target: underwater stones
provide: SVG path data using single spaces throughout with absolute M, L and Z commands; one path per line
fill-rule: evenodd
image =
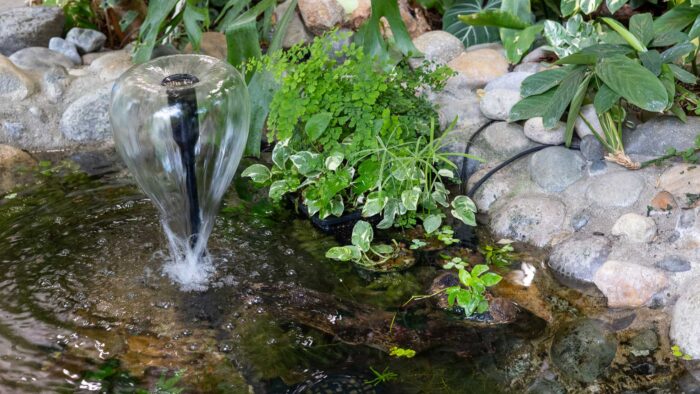
M 685 272 L 691 270 L 691 263 L 686 259 L 680 256 L 675 255 L 671 255 L 663 258 L 655 263 L 655 266 L 660 269 L 670 272 Z
M 596 380 L 611 364 L 617 351 L 618 342 L 613 333 L 601 321 L 589 319 L 577 321 L 556 334 L 551 346 L 550 355 L 554 365 L 565 375 L 582 383 L 590 383 Z
M 623 237 L 630 242 L 641 243 L 651 242 L 656 235 L 657 227 L 655 222 L 653 219 L 634 213 L 628 213 L 619 217 L 613 226 L 611 231 L 612 235 Z
M 32 94 L 35 88 L 34 82 L 27 74 L 17 67 L 5 57 L 0 54 L 0 98 L 14 101 L 23 99 Z
M 101 32 L 91 29 L 74 27 L 67 32 L 66 41 L 75 45 L 75 46 L 81 54 L 95 52 L 100 50 L 106 41 L 106 36 Z
M 92 62 L 89 68 L 99 75 L 100 79 L 104 81 L 112 81 L 116 79 L 133 65 L 131 56 L 128 52 L 121 50 L 123 51 L 115 51 L 100 57 Z
M 666 274 L 659 270 L 627 262 L 612 260 L 608 260 L 598 269 L 594 276 L 594 282 L 596 285 L 606 297 L 608 302 L 608 306 L 612 308 L 634 308 L 646 305 L 656 293 L 667 287 L 669 282 Z
M 630 346 L 635 350 L 639 352 L 652 352 L 658 348 L 659 344 L 658 338 L 656 333 L 652 329 L 648 329 L 642 331 L 635 336 L 630 340 Z
M 628 207 L 634 204 L 639 198 L 641 193 L 644 188 L 644 180 L 638 175 L 631 171 L 622 171 L 605 174 L 592 179 L 586 191 L 586 198 L 600 206 L 607 207 Z
M 584 136 L 581 140 L 580 145 L 580 149 L 581 153 L 586 160 L 593 162 L 603 160 L 606 153 L 605 149 L 598 139 L 594 135 L 590 134 Z
M 680 297 L 675 305 L 673 309 L 670 332 L 670 336 L 674 343 L 680 347 L 684 353 L 688 354 L 695 359 L 700 359 L 700 317 L 700 277 L 696 276 L 688 281 L 685 285 Z
M 659 188 L 672 194 L 681 205 L 690 205 L 690 200 L 689 196 L 700 195 L 700 168 L 694 164 L 682 163 L 674 165 L 665 171 L 660 177 L 658 182 Z
M 668 148 L 676 148 L 679 152 L 692 147 L 700 129 L 700 117 L 694 116 L 688 116 L 686 123 L 675 117 L 667 116 L 662 116 L 651 119 L 639 125 L 633 130 L 626 129 L 623 135 L 623 141 L 626 153 L 653 156 L 659 156 L 667 153 Z
M 540 247 L 549 244 L 554 237 L 562 230 L 566 213 L 566 206 L 557 198 L 544 195 L 527 195 L 514 198 L 498 209 L 492 218 L 491 223 L 492 230 L 498 234 L 519 241 L 528 242 Z
M 49 43 L 49 49 L 58 52 L 62 54 L 71 60 L 76 65 L 81 64 L 82 60 L 81 56 L 79 55 L 75 45 L 59 37 L 52 37 Z
M 585 162 L 578 152 L 563 147 L 553 146 L 541 150 L 533 154 L 529 161 L 529 166 L 531 179 L 544 190 L 548 192 L 560 192 L 564 190 L 583 176 L 583 170 L 585 166 Z
M 538 379 L 527 389 L 526 394 L 565 394 L 566 390 L 558 381 L 545 379 Z
M 590 129 L 582 117 L 589 123 L 598 134 L 603 135 L 602 127 L 599 121 L 598 116 L 593 104 L 589 104 L 581 106 L 580 114 L 577 118 L 575 122 L 574 129 L 577 135 L 582 138 L 587 135 L 593 135 Z
M 533 74 L 529 72 L 510 72 L 489 82 L 484 88 L 485 91 L 488 91 L 498 89 L 504 89 L 513 90 L 519 92 L 522 84 L 523 80 Z
M 314 34 L 319 35 L 331 29 L 342 22 L 345 11 L 342 6 L 335 0 L 298 0 L 298 6 L 299 10 L 307 28 Z
M 444 64 L 449 62 L 461 54 L 464 50 L 464 45 L 457 37 L 447 32 L 439 30 L 435 30 L 424 33 L 414 39 L 413 42 L 416 48 L 423 53 L 425 60 L 435 62 L 440 64 Z
M 103 141 L 111 137 L 111 131 L 108 112 L 111 89 L 111 84 L 107 84 L 93 92 L 79 98 L 69 105 L 62 116 L 59 125 L 61 131 L 66 138 L 73 141 L 87 142 L 96 141 Z
M 63 54 L 44 47 L 30 47 L 18 51 L 11 55 L 9 58 L 14 64 L 23 69 L 37 69 L 42 70 L 57 66 L 61 66 L 68 69 L 75 66 L 74 62 Z
M 611 245 L 604 237 L 597 237 L 577 236 L 568 239 L 556 245 L 551 254 L 548 261 L 548 266 L 558 274 L 566 278 L 586 283 L 591 283 L 597 270 L 605 263 L 611 251 Z
M 311 41 L 313 37 L 311 35 L 307 30 L 297 10 L 295 10 L 288 25 L 282 41 L 282 47 L 286 49 L 290 48 L 298 43 L 307 43 Z M 291 4 L 291 0 L 288 0 L 278 5 L 275 9 L 275 17 L 279 22 Z
M 27 169 L 35 165 L 36 161 L 27 153 L 21 150 L 8 145 L 4 145 L 0 144 L 0 193 L 5 193 L 9 191 L 21 180 L 17 170 L 24 168 Z
M 211 31 L 202 33 L 202 38 L 200 42 L 200 47 L 198 53 L 217 58 L 225 61 L 227 57 L 227 46 L 225 34 L 219 32 Z M 184 53 L 194 53 L 191 43 L 188 43 L 183 50 Z
M 543 124 L 543 119 L 540 117 L 536 117 L 527 120 L 524 125 L 524 131 L 526 136 L 533 141 L 539 143 L 547 145 L 562 145 L 565 141 L 565 132 L 566 126 L 564 122 L 558 121 L 554 128 L 546 129 Z
M 508 119 L 510 111 L 515 104 L 520 101 L 521 97 L 519 92 L 511 89 L 494 89 L 487 92 L 481 97 L 480 106 L 481 111 L 487 118 L 495 120 L 500 120 L 504 121 Z
M 40 6 L 36 7 L 18 7 L 0 12 L 0 54 L 8 56 L 21 49 L 36 46 L 47 46 L 51 37 L 60 36 L 63 31 L 65 20 L 64 14 L 62 8 L 58 7 L 51 7 Z
M 448 63 L 449 67 L 468 78 L 470 88 L 482 88 L 491 81 L 507 73 L 508 71 L 508 63 L 502 51 L 490 48 L 481 48 L 462 53 Z

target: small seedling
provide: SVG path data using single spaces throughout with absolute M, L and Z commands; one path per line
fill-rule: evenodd
M 442 226 L 440 230 L 435 233 L 438 240 L 447 246 L 454 244 L 459 242 L 459 239 L 454 238 L 454 233 L 453 229 L 449 226 Z
M 480 251 L 484 257 L 488 265 L 499 267 L 506 267 L 511 264 L 513 257 L 512 253 L 514 249 L 510 240 L 499 240 L 496 245 L 488 245 L 481 247 Z M 499 248 L 497 245 L 504 245 Z
M 418 239 L 414 239 L 413 238 L 412 243 L 409 248 L 413 250 L 419 249 L 424 247 L 428 244 L 422 240 Z
M 392 356 L 398 358 L 404 357 L 407 358 L 413 358 L 416 354 L 415 350 L 411 349 L 407 349 L 396 347 L 392 347 L 390 350 L 390 356 Z
M 369 384 L 373 386 L 377 386 L 384 383 L 394 380 L 399 376 L 392 371 L 389 370 L 389 367 L 387 367 L 381 372 L 379 372 L 372 367 L 369 367 L 375 377 L 374 379 L 365 381 L 365 384 Z
M 684 360 L 688 361 L 692 360 L 692 356 L 683 352 L 678 345 L 675 345 L 671 348 L 673 356 Z

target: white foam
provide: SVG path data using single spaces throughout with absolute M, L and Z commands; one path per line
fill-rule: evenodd
M 214 272 L 215 268 L 212 260 L 206 249 L 206 238 L 202 237 L 192 246 L 189 238 L 182 238 L 173 233 L 167 225 L 163 224 L 164 231 L 169 244 L 170 254 L 162 271 L 172 280 L 180 286 L 181 290 L 186 291 L 205 291 L 208 287 L 210 279 Z

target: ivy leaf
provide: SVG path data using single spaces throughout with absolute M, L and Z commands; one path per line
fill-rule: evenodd
M 332 247 L 327 251 L 325 256 L 328 258 L 340 261 L 359 261 L 361 258 L 361 252 L 359 248 L 354 245 L 350 246 Z
M 580 10 L 586 15 L 590 14 L 596 10 L 601 5 L 602 1 L 603 0 L 578 0 Z
M 261 164 L 253 164 L 244 170 L 241 174 L 242 177 L 248 177 L 252 179 L 256 183 L 263 183 L 271 179 L 271 173 L 269 169 L 265 166 Z
M 606 5 L 611 14 L 613 14 L 617 11 L 624 5 L 629 1 L 627 0 L 606 0 Z
M 273 149 L 272 154 L 272 161 L 277 167 L 281 169 L 285 169 L 285 164 L 288 159 L 290 155 L 291 151 L 288 145 L 289 140 L 284 140 L 277 143 Z
M 306 151 L 301 151 L 289 157 L 293 164 L 298 169 L 299 173 L 305 176 L 309 176 L 318 171 L 319 164 L 318 161 L 320 155 L 318 154 Z
M 465 47 L 485 43 L 494 42 L 499 40 L 498 29 L 495 27 L 476 26 L 464 24 L 459 18 L 461 16 L 476 14 L 484 10 L 498 10 L 501 5 L 501 0 L 489 0 L 484 4 L 484 0 L 456 0 L 453 5 L 446 10 L 443 16 L 443 30 L 444 30 L 454 35 L 462 41 Z
M 342 152 L 335 151 L 337 152 L 333 152 L 325 159 L 325 163 L 324 163 L 326 168 L 331 171 L 335 171 L 342 163 L 344 159 L 344 156 Z
M 330 123 L 332 119 L 332 114 L 328 112 L 321 112 L 312 116 L 306 123 L 305 128 L 305 132 L 310 141 L 314 141 L 320 138 L 327 128 Z
M 660 112 L 664 110 L 668 103 L 668 98 L 666 90 L 661 81 L 648 70 L 634 61 L 622 55 L 615 55 L 608 58 L 604 58 L 599 61 L 596 66 L 596 73 L 605 84 L 633 105 L 651 112 Z
M 562 16 L 567 17 L 573 14 L 579 10 L 579 0 L 561 0 L 560 6 L 560 10 L 562 14 Z
M 357 222 L 353 228 L 351 239 L 352 244 L 358 247 L 361 251 L 365 252 L 369 251 L 371 243 L 373 239 L 373 230 L 371 225 L 367 222 L 362 220 Z
M 474 277 L 478 277 L 489 270 L 488 266 L 483 264 L 478 264 L 472 269 L 471 276 Z
M 420 188 L 415 187 L 409 190 L 404 190 L 401 194 L 401 201 L 408 211 L 416 211 L 421 192 Z
M 383 193 L 377 192 L 373 192 L 368 195 L 364 206 L 362 212 L 362 217 L 370 217 L 380 213 L 384 208 L 388 201 L 388 197 Z
M 378 222 L 377 228 L 382 229 L 386 229 L 391 227 L 394 223 L 395 217 L 400 213 L 400 209 L 399 204 L 397 200 L 392 198 L 386 204 L 384 208 L 383 217 L 379 224 Z
M 281 199 L 283 195 L 289 191 L 287 183 L 285 180 L 279 180 L 272 183 L 270 187 L 268 195 L 273 200 L 277 201 Z
M 441 216 L 436 214 L 432 214 L 424 218 L 423 223 L 423 227 L 426 233 L 430 234 L 437 230 L 440 226 L 442 222 L 442 218 Z
M 502 279 L 503 278 L 499 275 L 495 273 L 487 273 L 482 276 L 481 277 L 482 282 L 486 287 L 490 287 L 495 285 L 499 283 Z

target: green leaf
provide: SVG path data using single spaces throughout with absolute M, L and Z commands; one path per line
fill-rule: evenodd
M 562 16 L 567 17 L 575 13 L 579 10 L 579 0 L 561 0 L 560 7 L 560 11 L 561 9 Z
M 481 276 L 480 280 L 481 279 L 483 283 L 486 287 L 490 287 L 495 285 L 499 283 L 502 279 L 503 278 L 499 275 L 495 273 L 486 273 L 485 275 Z
M 488 266 L 483 264 L 479 264 L 474 266 L 471 272 L 471 276 L 475 278 L 481 276 L 481 275 L 489 270 Z
M 401 201 L 407 210 L 412 211 L 417 211 L 418 201 L 421 194 L 421 189 L 417 187 L 413 187 L 412 189 L 408 190 L 404 190 L 401 194 Z
M 511 64 L 515 64 L 519 63 L 523 56 L 529 51 L 537 37 L 538 34 L 542 32 L 544 25 L 542 24 L 538 24 L 526 28 L 520 31 L 509 30 L 512 34 L 502 33 L 502 38 L 505 37 L 503 42 L 506 52 L 506 56 Z
M 611 14 L 613 14 L 617 11 L 625 4 L 629 1 L 627 0 L 606 0 L 606 5 Z
M 649 13 L 644 13 L 642 14 L 637 14 L 633 15 L 630 19 L 629 26 L 629 31 L 640 41 L 642 45 L 646 46 L 651 42 L 654 37 L 653 16 Z
M 343 200 L 342 196 L 338 195 L 337 195 L 331 200 L 330 205 L 330 214 L 337 217 L 343 216 L 342 215 L 345 209 Z
M 396 215 L 400 214 L 400 210 L 399 203 L 397 199 L 391 198 L 387 202 L 384 208 L 383 217 L 377 227 L 381 229 L 386 229 L 392 227 L 394 223 Z
M 378 253 L 381 254 L 385 255 L 390 254 L 394 252 L 394 250 L 393 246 L 386 244 L 380 244 L 372 247 L 373 250 Z
M 268 49 L 267 53 L 272 53 L 282 49 L 283 40 L 288 28 L 289 24 L 293 18 L 295 14 L 298 0 L 290 0 L 286 10 L 280 19 L 275 26 L 275 31 L 270 45 Z
M 366 199 L 365 205 L 363 206 L 362 213 L 362 217 L 370 217 L 380 213 L 386 205 L 388 201 L 388 197 L 383 193 L 377 192 L 373 192 L 368 195 Z
M 691 6 L 686 3 L 676 6 L 668 10 L 655 20 L 653 24 L 654 27 L 655 37 L 668 32 L 674 32 L 683 30 L 692 23 L 693 23 L 700 13 L 700 9 Z
M 321 112 L 312 116 L 306 123 L 305 128 L 305 132 L 310 141 L 314 141 L 320 138 L 327 128 L 331 121 L 333 117 L 332 113 L 326 112 Z
M 302 151 L 297 153 L 290 156 L 289 157 L 292 162 L 299 172 L 301 174 L 305 176 L 309 175 L 319 170 L 319 159 L 320 155 L 318 154 L 306 151 Z
M 668 101 L 666 90 L 658 78 L 648 70 L 634 61 L 622 55 L 614 55 L 612 57 L 601 59 L 596 66 L 596 73 L 605 84 L 633 105 L 651 112 L 661 112 L 666 108 Z
M 618 103 L 620 99 L 620 95 L 611 89 L 606 85 L 602 84 L 599 89 L 594 99 L 594 106 L 597 114 L 602 114 L 606 112 L 611 109 L 614 105 Z
M 451 212 L 452 216 L 463 222 L 465 224 L 471 226 L 476 226 L 476 221 L 475 214 L 477 210 L 476 206 L 472 200 L 468 196 L 461 195 L 454 198 L 451 204 L 453 209 Z
M 621 24 L 615 20 L 607 17 L 603 17 L 602 20 L 607 24 L 614 30 L 623 37 L 628 44 L 638 52 L 643 52 L 647 50 L 645 46 L 640 39 L 628 30 Z
M 277 142 L 274 147 L 272 153 L 272 160 L 275 165 L 280 169 L 285 169 L 285 164 L 291 154 L 291 150 L 288 146 L 289 140 L 281 141 Z
M 260 148 L 264 123 L 267 117 L 274 94 L 278 86 L 274 78 L 273 74 L 267 71 L 259 71 L 252 76 L 248 84 L 248 91 L 250 96 L 251 116 L 249 131 L 245 151 L 246 156 L 260 157 Z
M 666 90 L 669 104 L 666 109 L 670 109 L 674 101 L 675 95 L 675 80 L 674 75 L 668 64 L 664 64 L 659 78 Z
M 693 74 L 687 71 L 681 67 L 677 65 L 673 64 L 669 64 L 670 68 L 674 74 L 675 78 L 685 83 L 691 84 L 695 84 L 697 81 L 697 77 Z
M 522 20 L 517 16 L 509 12 L 495 9 L 487 9 L 476 13 L 459 16 L 460 21 L 468 25 L 516 29 L 520 30 L 528 27 L 531 25 L 526 21 Z
M 685 42 L 676 45 L 668 49 L 661 53 L 661 58 L 664 63 L 668 63 L 675 62 L 679 58 L 687 55 L 695 50 L 695 45 L 689 42 Z
M 592 13 L 598 9 L 602 2 L 602 0 L 578 0 L 580 9 L 583 13 L 587 15 Z
M 157 1 L 149 2 L 146 17 L 140 28 L 139 35 L 139 44 L 134 55 L 134 63 L 143 63 L 150 60 L 153 49 L 158 40 L 161 31 L 161 27 L 179 2 L 178 0 L 163 0 Z
M 335 171 L 342 163 L 344 159 L 344 156 L 342 152 L 336 151 L 332 153 L 325 159 L 325 163 L 324 163 L 326 168 L 331 171 Z
M 461 283 L 466 286 L 469 286 L 469 284 L 471 277 L 470 273 L 464 269 L 459 269 L 458 276 Z M 459 294 L 458 297 L 459 299 Z
M 693 23 L 691 27 L 688 32 L 688 40 L 692 40 L 696 38 L 700 37 L 700 17 L 697 17 Z
M 382 20 L 383 17 L 387 20 L 391 29 L 393 44 L 404 56 L 415 56 L 421 54 L 415 47 L 408 31 L 403 21 L 398 5 L 397 1 L 371 0 L 371 17 L 358 30 L 353 37 L 357 45 L 362 47 L 365 53 L 372 57 L 376 57 L 383 61 L 390 61 L 390 56 L 387 44 L 384 39 L 383 33 L 384 27 Z
M 255 19 L 246 23 L 234 23 L 226 30 L 227 54 L 227 62 L 236 67 L 244 63 L 247 59 L 260 57 L 262 52 L 260 47 L 257 26 Z
M 553 95 L 554 95 L 555 89 L 551 89 L 544 93 L 527 97 L 521 100 L 512 107 L 510 112 L 508 121 L 511 122 L 543 116 L 544 111 L 550 106 Z
M 524 79 L 521 85 L 521 95 L 523 98 L 544 93 L 560 83 L 574 68 L 570 66 L 563 67 L 542 71 L 535 74 L 531 75 Z
M 271 179 L 271 173 L 269 169 L 265 166 L 261 164 L 253 164 L 244 170 L 241 174 L 242 177 L 250 177 L 254 182 L 258 183 L 262 183 L 266 182 Z
M 500 8 L 501 4 L 500 0 L 487 0 L 483 6 L 484 1 L 480 0 L 457 0 L 445 12 L 443 16 L 443 30 L 454 35 L 462 41 L 465 47 L 485 43 L 494 42 L 499 40 L 498 29 L 494 27 L 486 27 L 467 25 L 460 21 L 459 16 L 474 14 L 478 13 L 484 10 L 496 10 Z
M 442 223 L 442 218 L 440 215 L 434 214 L 428 216 L 424 218 L 423 223 L 423 227 L 426 233 L 430 234 L 437 230 L 440 226 Z
M 364 252 L 369 251 L 371 243 L 373 239 L 373 230 L 371 224 L 365 221 L 360 220 L 354 225 L 352 233 L 351 240 L 352 244 L 357 247 Z
M 674 45 L 681 42 L 688 41 L 689 37 L 685 33 L 678 31 L 669 31 L 657 35 L 652 42 L 651 47 L 666 47 Z
M 571 145 L 575 123 L 579 113 L 582 104 L 588 90 L 589 83 L 592 78 L 592 74 L 589 74 L 579 86 L 572 100 L 567 117 L 565 136 L 565 141 L 567 148 Z
M 140 14 L 136 11 L 134 10 L 130 10 L 123 14 L 119 22 L 119 26 L 122 31 L 126 31 L 132 24 L 139 15 Z
M 198 1 L 196 0 L 187 0 L 183 15 L 183 20 L 186 33 L 194 51 L 199 51 L 202 34 L 202 30 L 208 28 L 209 20 L 209 11 L 207 7 L 197 7 Z
M 361 258 L 361 253 L 360 249 L 355 246 L 343 246 L 341 247 L 332 247 L 327 251 L 325 256 L 328 258 L 340 261 L 359 261 Z
M 663 62 L 661 55 L 658 51 L 654 50 L 650 50 L 648 51 L 639 53 L 639 57 L 643 65 L 656 76 L 660 75 L 661 70 L 661 66 Z
M 555 91 L 549 106 L 543 113 L 543 124 L 545 128 L 550 129 L 554 127 L 560 119 L 576 94 L 577 89 L 583 80 L 585 75 L 586 67 L 582 66 L 578 66 L 564 78 Z
M 580 64 L 593 65 L 600 59 L 620 54 L 621 55 L 625 55 L 631 52 L 631 48 L 619 45 L 599 44 L 584 48 L 579 52 L 568 56 L 559 60 L 554 64 Z
M 279 201 L 289 190 L 286 180 L 279 180 L 272 183 L 270 187 L 268 195 L 272 200 Z

